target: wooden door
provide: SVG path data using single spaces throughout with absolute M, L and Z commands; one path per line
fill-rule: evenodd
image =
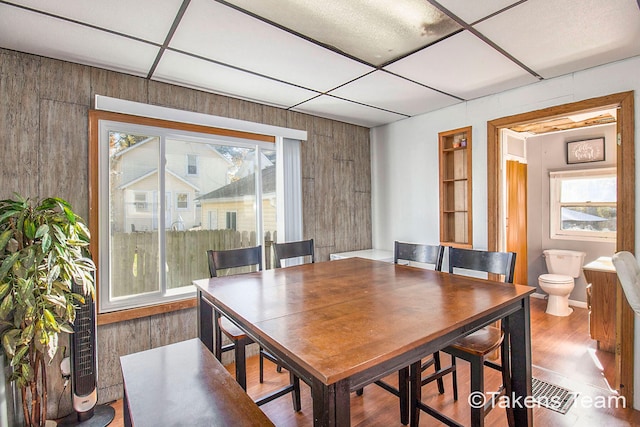
M 514 283 L 524 285 L 528 285 L 527 250 L 527 165 L 516 161 L 508 160 L 506 164 L 507 216 L 506 223 L 506 250 L 516 252 L 516 264 L 514 278 Z

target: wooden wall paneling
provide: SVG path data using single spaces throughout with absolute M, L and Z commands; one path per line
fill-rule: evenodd
M 205 92 L 197 92 L 197 104 L 199 112 L 206 114 L 224 117 L 229 117 L 229 97 Z
M 198 91 L 191 89 L 174 86 L 166 83 L 157 82 L 153 81 L 149 81 L 148 86 L 148 102 L 149 104 L 191 111 L 199 111 L 197 102 L 199 98 Z
M 335 159 L 344 160 L 353 160 L 353 134 L 351 131 L 352 126 L 349 125 L 343 122 L 331 122 L 332 130 L 331 137 L 333 138 L 335 146 Z
M 197 308 L 183 310 L 167 313 L 150 317 L 150 347 L 154 348 L 197 337 Z
M 287 117 L 286 127 L 294 129 L 306 130 L 309 133 L 308 138 L 313 134 L 313 125 L 314 123 L 313 116 L 306 114 L 289 110 L 286 111 Z
M 88 107 L 91 103 L 91 68 L 87 66 L 46 58 L 42 58 L 41 63 L 39 80 L 40 84 L 40 98 L 55 100 L 62 102 L 80 104 Z
M 312 131 L 314 135 L 319 136 L 333 137 L 333 121 L 325 118 L 313 116 L 313 127 Z
M 0 49 L 0 142 L 4 148 L 0 161 L 0 198 L 9 197 L 14 190 L 33 198 L 59 190 L 87 220 L 88 184 L 79 185 L 87 179 L 87 110 L 92 107 L 96 94 L 140 102 L 306 130 L 310 139 L 302 144 L 304 238 L 315 238 L 317 260 L 328 260 L 330 253 L 335 252 L 335 235 L 351 236 L 347 250 L 370 246 L 370 161 L 368 157 L 368 129 L 336 122 L 302 113 L 282 110 L 227 97 L 151 81 L 138 77 Z M 153 345 L 186 339 L 192 336 L 188 326 L 193 307 L 170 314 L 149 311 L 150 317 L 126 320 L 98 326 L 98 393 L 101 404 L 122 397 L 122 383 L 118 356 L 148 349 Z M 61 391 L 59 363 L 54 360 L 55 367 L 51 370 L 49 402 L 51 414 L 55 416 Z M 335 201 L 353 204 L 356 217 L 335 222 Z M 61 400 L 60 414 L 68 413 L 71 407 L 68 388 Z M 51 173 L 39 176 L 42 167 L 49 168 L 64 179 L 47 180 Z M 341 150 L 346 162 L 341 166 L 336 162 L 337 150 Z M 19 163 L 22 173 L 17 174 L 10 168 Z M 335 185 L 336 178 L 348 191 Z M 42 97 L 40 85 L 45 85 Z
M 38 100 L 39 86 L 38 80 L 40 61 L 38 57 L 8 51 L 0 50 L 0 116 L 0 144 L 2 144 L 2 156 L 0 156 L 0 199 L 12 197 L 15 191 L 24 196 L 38 198 L 38 149 L 39 127 L 39 104 Z
M 142 78 L 118 73 L 96 68 L 91 68 L 91 90 L 90 105 L 93 106 L 95 95 L 100 95 L 144 103 L 148 103 L 148 81 Z
M 315 189 L 315 180 L 312 178 L 302 178 L 302 200 L 303 222 L 303 239 L 316 238 L 315 225 L 316 202 Z M 314 242 L 314 244 L 318 244 Z
M 302 141 L 301 146 L 301 176 L 304 178 L 315 178 L 315 154 L 316 150 L 315 146 L 316 142 L 316 138 L 312 134 L 308 134 L 308 141 Z
M 334 186 L 341 190 L 335 192 L 335 200 L 333 208 L 334 223 L 335 231 L 334 252 L 342 252 L 352 248 L 356 234 L 356 222 L 355 224 L 356 209 L 354 185 L 354 162 L 351 160 L 336 160 L 334 169 Z
M 369 129 L 361 127 L 354 126 L 354 134 L 355 153 L 354 157 L 356 174 L 355 172 L 355 190 L 360 192 L 371 193 L 371 155 L 369 139 Z
M 314 242 L 317 247 L 334 247 L 336 227 L 334 226 L 335 218 L 335 195 L 338 190 L 334 183 L 334 166 L 335 168 L 334 151 L 335 145 L 333 139 L 328 137 L 321 137 L 314 135 L 315 163 L 315 184 L 316 210 L 314 214 L 315 230 Z M 324 261 L 328 260 L 328 255 L 327 258 L 318 258 L 317 261 Z
M 98 367 L 98 397 L 101 404 L 122 396 L 122 377 L 119 360 L 120 356 L 150 349 L 150 318 L 143 318 L 101 326 L 97 328 L 98 343 L 97 347 Z M 119 386 L 120 390 L 119 396 L 109 396 L 108 390 L 118 390 L 113 386 Z
M 88 115 L 87 108 L 82 105 L 46 100 L 42 99 L 40 112 L 40 143 L 38 148 L 39 158 L 37 173 L 40 198 L 49 197 L 61 197 L 70 202 L 76 212 L 84 219 L 88 219 L 88 171 L 87 167 L 88 157 L 88 134 L 87 125 Z
M 242 120 L 245 120 L 253 122 L 261 122 L 263 115 L 263 106 L 249 101 L 238 99 L 233 98 L 229 98 L 229 111 L 230 117 Z
M 287 117 L 286 110 L 282 110 L 284 109 L 264 105 L 266 106 L 262 106 L 262 118 L 260 122 L 265 124 L 282 127 L 286 127 Z
M 360 192 L 356 191 L 354 199 L 355 201 L 355 218 L 356 230 L 353 243 L 354 248 L 349 248 L 349 250 L 366 249 L 372 247 L 372 240 L 371 207 L 371 192 Z

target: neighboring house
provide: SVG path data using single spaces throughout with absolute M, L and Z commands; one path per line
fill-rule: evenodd
M 199 197 L 201 205 L 201 220 L 203 228 L 212 229 L 234 229 L 238 231 L 255 231 L 255 172 L 236 181 Z M 262 170 L 263 195 L 262 193 L 263 225 L 265 231 L 276 231 L 276 186 L 275 165 L 270 165 Z
M 165 225 L 166 229 L 183 230 L 201 226 L 201 214 L 198 196 L 203 192 L 209 192 L 228 183 L 229 170 L 234 167 L 233 163 L 217 151 L 213 145 L 191 142 L 176 141 L 168 143 L 165 155 L 166 159 L 165 202 L 166 206 Z M 113 207 L 112 231 L 128 232 L 137 231 L 150 231 L 158 228 L 157 207 L 158 201 L 158 176 L 159 141 L 157 137 L 150 137 L 121 150 L 111 156 L 111 195 Z

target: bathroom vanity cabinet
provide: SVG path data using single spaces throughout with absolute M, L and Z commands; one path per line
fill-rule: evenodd
M 587 281 L 590 285 L 587 289 L 587 303 L 589 311 L 589 328 L 591 338 L 597 341 L 597 345 L 599 350 L 611 352 L 615 352 L 616 338 L 616 304 L 617 278 L 615 269 L 609 257 L 601 257 L 593 261 L 583 267 L 584 274 Z

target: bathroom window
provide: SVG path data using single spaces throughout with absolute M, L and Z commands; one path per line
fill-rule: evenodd
M 617 218 L 617 181 L 615 168 L 603 168 L 599 169 L 577 170 L 554 172 L 550 172 L 550 238 L 555 239 L 585 240 L 598 241 L 615 241 Z

